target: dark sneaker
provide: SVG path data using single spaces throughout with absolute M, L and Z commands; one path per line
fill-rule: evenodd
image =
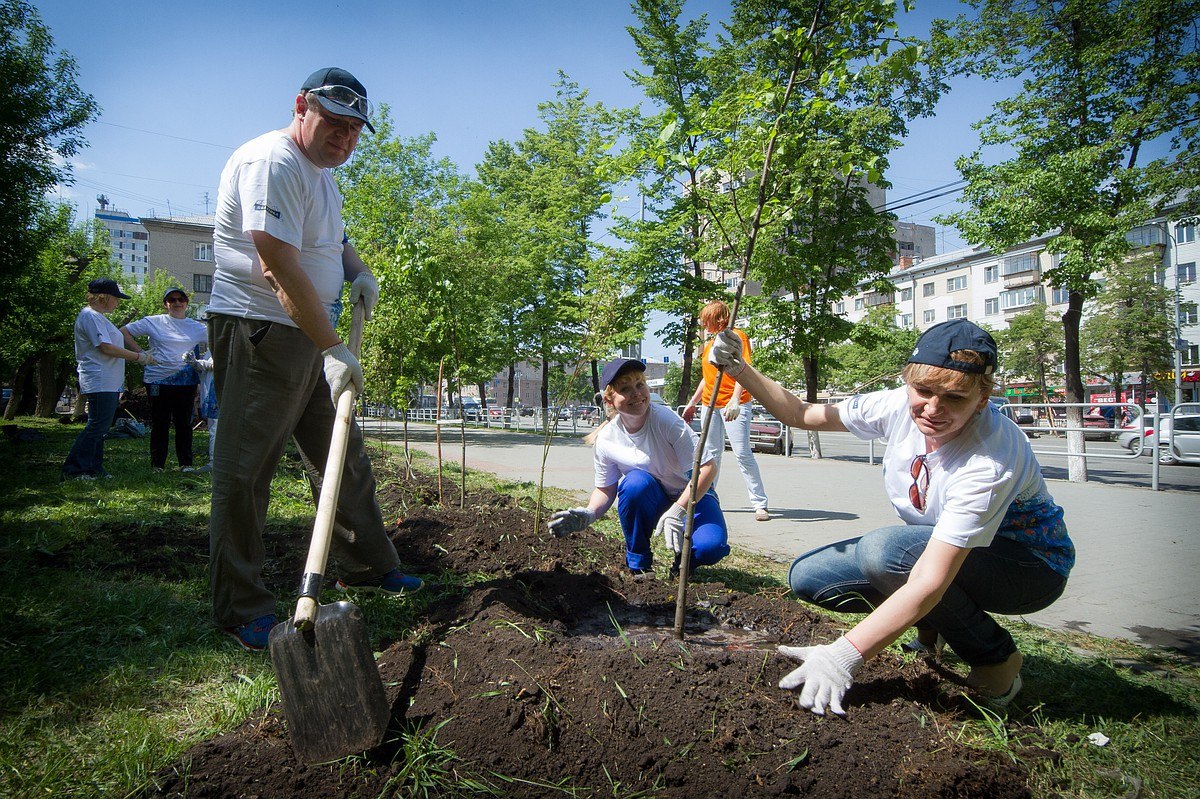
M 221 628 L 223 632 L 236 640 L 243 649 L 250 651 L 263 651 L 268 645 L 268 639 L 270 631 L 277 623 L 277 618 L 273 613 L 256 618 L 252 621 L 237 626 Z
M 399 569 L 394 569 L 379 577 L 349 584 L 339 578 L 336 584 L 337 589 L 344 591 L 361 591 L 379 593 L 398 596 L 415 593 L 423 587 L 424 583 L 420 578 L 402 573 Z

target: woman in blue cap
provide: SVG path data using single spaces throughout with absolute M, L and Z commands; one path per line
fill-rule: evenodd
M 651 535 L 662 533 L 666 546 L 677 553 L 681 551 L 686 511 L 691 495 L 690 477 L 699 436 L 669 407 L 652 402 L 644 375 L 645 365 L 639 360 L 617 358 L 606 364 L 601 377 L 605 405 L 610 418 L 587 438 L 594 444 L 595 488 L 586 506 L 556 512 L 547 524 L 551 532 L 560 536 L 586 528 L 605 513 L 615 501 L 626 543 L 626 564 L 633 575 L 649 573 L 652 566 Z M 695 504 L 690 565 L 713 565 L 729 553 L 727 528 L 716 495 L 709 490 L 717 474 L 716 451 L 706 445 L 696 489 L 701 497 Z
M 788 581 L 796 596 L 829 609 L 870 614 L 833 644 L 780 648 L 781 653 L 804 663 L 781 681 L 780 688 L 801 688 L 799 704 L 818 713 L 843 713 L 842 700 L 860 666 L 915 625 L 922 645 L 932 648 L 944 640 L 971 668 L 966 683 L 994 703 L 1005 704 L 1020 690 L 1022 657 L 1009 633 L 988 614 L 1025 614 L 1046 608 L 1062 594 L 1076 554 L 1059 507 L 1051 497 L 1024 432 L 988 402 L 994 383 L 996 345 L 990 334 L 962 319 L 934 325 L 921 336 L 903 372 L 905 387 L 855 396 L 835 405 L 808 404 L 742 362 L 740 341 L 722 333 L 709 357 L 748 388 L 763 405 L 789 426 L 826 431 L 847 431 L 863 439 L 885 438 L 884 487 L 902 523 L 804 553 L 792 565 Z

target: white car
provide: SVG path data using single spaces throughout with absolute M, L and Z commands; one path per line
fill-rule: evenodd
M 1158 443 L 1160 464 L 1170 465 L 1178 463 L 1184 459 L 1200 459 L 1200 414 L 1175 417 L 1174 435 L 1172 435 L 1172 420 L 1169 416 L 1162 419 L 1161 425 L 1157 425 L 1157 418 L 1151 415 L 1146 419 L 1145 428 L 1137 427 L 1123 430 L 1117 439 L 1120 446 L 1132 452 L 1139 452 L 1139 444 L 1144 452 L 1149 452 Z

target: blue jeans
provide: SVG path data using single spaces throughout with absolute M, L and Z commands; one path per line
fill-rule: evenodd
M 643 470 L 632 470 L 623 477 L 618 485 L 617 498 L 617 511 L 626 542 L 626 559 L 629 569 L 648 569 L 652 567 L 651 537 L 660 518 L 677 496 L 668 494 L 655 477 Z M 727 528 L 717 498 L 711 492 L 706 494 L 696 503 L 693 527 L 691 565 L 714 565 L 729 553 Z
M 996 536 L 988 547 L 972 549 L 939 603 L 916 626 L 936 630 L 963 660 L 974 667 L 1001 663 L 1017 650 L 1010 634 L 987 613 L 1014 615 L 1033 612 L 1049 607 L 1062 593 L 1067 581 L 1025 547 L 1012 540 Z M 793 592 L 800 598 L 828 609 L 845 612 L 869 612 L 908 581 L 909 574 L 928 543 L 933 527 L 917 525 L 897 525 L 877 529 L 859 538 L 826 545 L 799 556 L 790 568 L 789 583 Z
M 86 425 L 76 439 L 62 468 L 63 476 L 69 478 L 85 475 L 100 476 L 105 473 L 103 467 L 103 452 L 104 436 L 112 425 L 119 401 L 119 392 L 95 392 L 84 394 L 87 400 L 88 416 Z

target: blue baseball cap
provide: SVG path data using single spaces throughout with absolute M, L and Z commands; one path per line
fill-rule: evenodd
M 992 336 L 980 327 L 965 319 L 956 319 L 933 325 L 922 334 L 907 362 L 935 366 L 965 373 L 990 374 L 994 372 L 997 364 L 997 346 Z M 970 350 L 979 354 L 983 360 L 982 364 L 953 360 L 950 354 L 960 350 Z
M 634 370 L 644 372 L 646 368 L 645 364 L 640 360 L 620 358 L 616 358 L 607 363 L 602 372 L 600 383 L 602 388 L 606 388 L 622 374 L 628 371 Z

